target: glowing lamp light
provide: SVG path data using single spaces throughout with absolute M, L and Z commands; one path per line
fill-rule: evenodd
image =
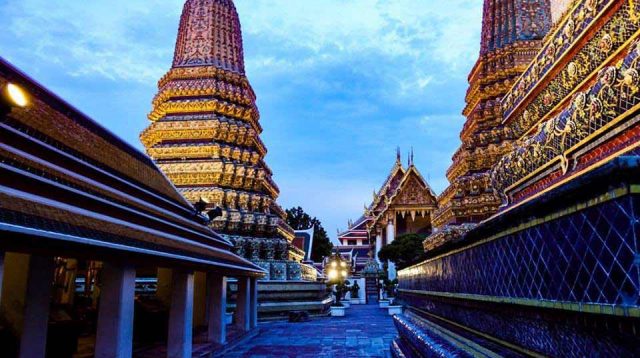
M 346 262 L 342 261 L 340 263 L 341 268 L 342 267 L 346 267 Z
M 14 105 L 18 107 L 24 107 L 28 105 L 28 97 L 25 91 L 19 86 L 12 83 L 8 83 L 6 87 L 6 91 L 9 99 L 12 103 Z
M 337 270 L 331 270 L 328 272 L 328 276 L 330 280 L 332 280 L 336 278 L 337 278 L 337 274 L 338 274 Z
M 332 262 L 331 263 L 331 267 L 335 268 L 337 265 L 338 264 L 334 261 Z
M 347 277 L 347 271 L 345 270 L 343 270 L 342 269 L 341 274 L 343 277 Z

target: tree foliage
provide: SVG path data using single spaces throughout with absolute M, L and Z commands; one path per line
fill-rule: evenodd
M 294 230 L 304 230 L 308 229 L 312 226 L 314 227 L 313 246 L 312 245 L 311 259 L 315 262 L 320 262 L 326 256 L 330 256 L 333 245 L 330 241 L 326 231 L 323 227 L 320 221 L 316 217 L 312 217 L 308 214 L 299 206 L 292 208 L 286 210 L 287 216 L 287 222 Z
M 402 269 L 422 261 L 426 258 L 425 255 L 422 243 L 424 236 L 416 234 L 406 234 L 396 237 L 392 243 L 382 247 L 378 255 L 380 259 L 384 261 L 388 260 L 394 262 L 396 265 L 397 269 Z

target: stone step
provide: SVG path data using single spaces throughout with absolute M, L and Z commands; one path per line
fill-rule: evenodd
M 503 357 L 504 351 L 497 352 L 483 345 L 481 341 L 476 341 L 444 327 L 432 321 L 422 317 L 408 310 L 405 314 L 394 316 L 394 323 L 399 333 L 399 337 L 395 339 L 391 346 L 391 352 L 393 357 L 399 358 L 448 357 Z

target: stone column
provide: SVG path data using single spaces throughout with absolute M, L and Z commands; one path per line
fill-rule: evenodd
M 209 276 L 209 291 L 208 306 L 209 310 L 208 329 L 208 341 L 213 343 L 224 344 L 226 341 L 226 312 L 227 290 L 227 279 L 223 276 L 210 273 Z
M 378 256 L 380 251 L 382 247 L 382 233 L 379 231 L 377 231 L 376 234 L 376 242 L 375 257 L 376 261 L 380 264 L 381 262 Z
M 157 281 L 156 298 L 162 302 L 165 306 L 169 307 L 171 303 L 171 297 L 172 293 L 171 289 L 172 275 L 172 270 L 169 268 L 160 268 L 160 266 L 157 270 Z
M 193 311 L 193 329 L 204 327 L 207 325 L 207 293 L 208 293 L 207 276 L 205 272 L 200 271 L 196 271 L 194 274 L 194 284 Z
M 250 324 L 249 322 L 250 329 L 256 328 L 258 319 L 258 285 L 257 278 L 253 277 L 250 280 Z
M 171 358 L 191 358 L 192 352 L 193 311 L 194 295 L 194 275 L 192 271 L 177 270 L 173 270 L 172 275 L 172 294 L 169 318 L 169 322 L 167 348 L 167 356 Z
M 54 262 L 53 257 L 44 257 L 31 255 L 29 262 L 29 270 L 27 280 L 27 286 L 25 299 L 23 331 L 21 337 L 19 357 L 23 358 L 40 357 L 45 357 L 46 350 L 47 332 L 54 271 Z
M 239 277 L 237 286 L 238 288 L 236 302 L 235 319 L 235 323 L 237 327 L 244 331 L 248 331 L 250 328 L 250 319 L 251 307 L 250 309 L 251 302 L 250 295 L 251 297 L 250 288 L 250 279 L 247 277 Z
M 135 283 L 136 272 L 133 265 L 105 263 L 102 270 L 102 288 L 100 298 L 96 337 L 95 358 L 127 358 L 132 356 L 133 324 Z
M 386 231 L 387 242 L 387 246 L 388 245 L 392 243 L 395 237 L 395 230 L 392 218 L 388 220 Z M 389 280 L 392 280 L 396 278 L 396 270 L 395 265 L 392 261 L 388 263 L 388 268 Z

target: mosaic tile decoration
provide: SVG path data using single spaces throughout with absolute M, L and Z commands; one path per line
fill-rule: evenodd
M 435 334 L 425 325 L 420 323 L 420 321 L 413 318 L 411 314 L 393 316 L 394 324 L 400 335 L 400 338 L 396 344 L 401 347 L 406 347 L 405 350 L 416 351 L 422 356 L 427 356 L 431 355 L 444 357 L 452 355 L 459 356 L 469 356 L 465 352 Z M 400 350 L 393 353 L 397 357 L 404 351 Z
M 640 273 L 638 265 L 638 234 L 640 230 L 640 198 L 636 196 L 625 196 L 549 222 L 446 256 L 427 261 L 401 273 L 400 288 L 407 289 L 525 299 L 588 303 L 638 308 L 640 293 Z
M 638 339 L 631 332 L 638 329 L 638 325 L 633 326 L 629 323 L 624 324 L 616 318 L 608 320 L 580 317 L 576 313 L 551 315 L 547 312 L 532 309 L 528 310 L 513 305 L 477 303 L 431 297 L 420 295 L 402 294 L 403 303 L 423 311 L 411 311 L 426 319 L 439 324 L 444 323 L 424 313 L 425 311 L 438 316 L 507 342 L 521 349 L 540 353 L 547 356 L 576 357 L 628 357 L 640 355 L 640 345 Z M 408 334 L 399 329 L 399 333 L 403 336 Z M 624 329 L 617 328 L 624 325 Z
M 400 272 L 400 297 L 404 304 L 421 312 L 422 317 L 440 324 L 441 319 L 461 325 L 529 351 L 551 356 L 640 356 L 640 340 L 636 334 L 640 329 L 640 269 L 638 234 L 640 230 L 640 198 L 637 185 L 629 185 L 629 178 L 637 178 L 637 170 L 622 174 L 624 165 L 634 166 L 637 161 L 620 159 L 619 164 L 585 177 L 580 185 L 566 191 L 556 192 L 542 201 L 544 217 L 531 207 L 507 218 L 498 225 L 483 225 L 491 228 L 476 233 L 477 239 L 487 239 L 436 257 Z M 598 180 L 604 180 L 609 186 L 596 193 L 589 189 L 600 185 Z M 562 201 L 569 206 L 564 210 L 549 198 Z M 556 205 L 557 212 L 544 211 L 548 205 Z M 617 170 L 621 177 L 612 178 L 610 170 Z M 508 230 L 511 224 L 520 231 Z M 531 224 L 522 226 L 519 219 Z M 506 230 L 498 234 L 495 229 Z M 582 200 L 580 205 L 573 200 Z
M 270 279 L 273 280 L 286 280 L 287 278 L 287 263 L 285 262 L 271 262 L 270 265 Z
M 302 280 L 301 264 L 296 262 L 288 262 L 286 263 L 287 267 L 287 279 L 290 280 Z

